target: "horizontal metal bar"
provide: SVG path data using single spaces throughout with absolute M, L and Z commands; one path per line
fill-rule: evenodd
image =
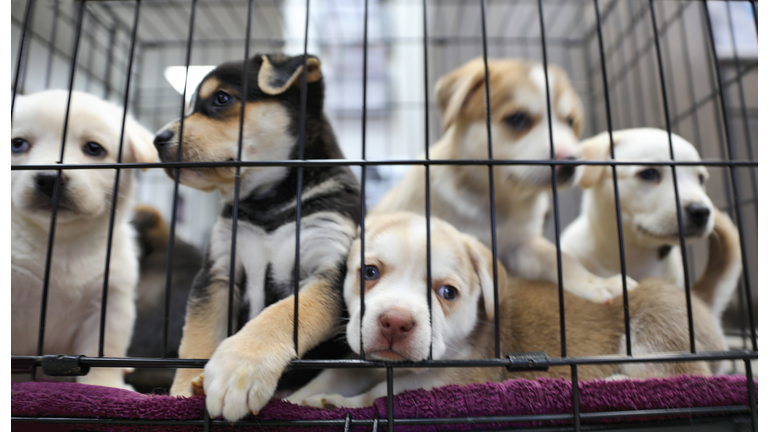
M 752 360 L 758 358 L 757 352 L 749 350 L 726 351 L 701 352 L 694 354 L 685 352 L 677 353 L 663 353 L 650 355 L 626 356 L 616 355 L 573 357 L 548 357 L 546 363 L 549 367 L 558 366 L 639 363 L 733 360 Z M 288 367 L 292 369 L 358 368 L 428 368 L 451 367 L 509 367 L 528 362 L 527 357 L 513 360 L 503 358 L 468 360 L 437 360 L 414 362 L 391 362 L 351 359 L 327 360 L 292 360 Z M 81 357 L 80 362 L 83 366 L 96 367 L 176 368 L 203 368 L 208 361 L 204 359 L 123 358 L 101 357 Z M 14 367 L 24 364 L 31 365 L 39 365 L 43 356 L 10 356 Z
M 725 161 L 665 161 L 661 162 L 645 161 L 621 161 L 609 160 L 601 161 L 545 160 L 463 160 L 456 159 L 442 160 L 433 159 L 429 160 L 414 159 L 400 160 L 364 160 L 342 159 L 317 159 L 311 160 L 251 161 L 175 162 L 151 163 L 117 163 L 95 164 L 56 164 L 34 165 L 11 165 L 11 170 L 110 169 L 186 168 L 254 167 L 291 167 L 353 166 L 406 165 L 478 165 L 482 166 L 517 165 L 572 166 L 587 165 L 614 166 L 692 166 L 757 167 L 758 161 L 741 160 Z

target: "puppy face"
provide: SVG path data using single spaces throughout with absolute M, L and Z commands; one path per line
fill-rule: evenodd
M 303 56 L 291 57 L 279 55 L 257 55 L 249 61 L 247 95 L 242 94 L 243 61 L 224 63 L 215 69 L 201 82 L 188 105 L 183 124 L 183 137 L 181 141 L 181 161 L 190 162 L 235 161 L 238 157 L 238 142 L 240 134 L 240 118 L 243 102 L 245 106 L 242 137 L 242 161 L 263 161 L 295 158 L 295 145 L 298 139 L 300 95 L 299 90 L 303 67 Z M 228 185 L 234 185 L 236 170 L 232 167 L 215 168 L 186 168 L 180 170 L 180 181 L 189 186 L 203 190 L 226 189 Z M 162 162 L 177 161 L 181 121 L 174 121 L 165 126 L 156 134 L 155 143 Z M 307 63 L 308 103 L 307 115 L 319 115 L 322 105 L 322 85 L 319 59 L 308 56 Z M 251 185 L 267 184 L 283 177 L 286 168 L 260 167 L 245 167 L 241 171 L 245 183 Z M 173 169 L 167 168 L 166 173 L 173 178 Z
M 547 110 L 547 94 L 545 73 L 542 65 L 519 60 L 488 60 L 488 72 L 490 84 L 491 114 L 491 132 L 494 159 L 519 160 L 551 160 L 549 118 L 552 124 L 552 141 L 556 160 L 575 160 L 581 156 L 577 145 L 582 127 L 582 109 L 580 99 L 573 89 L 566 74 L 556 66 L 549 66 L 548 70 L 551 111 Z M 454 124 L 466 129 L 466 137 L 457 157 L 476 159 L 486 159 L 488 155 L 485 115 L 485 69 L 482 59 L 475 59 L 441 79 L 437 84 L 437 100 L 442 112 L 446 129 Z M 524 165 L 497 167 L 499 180 L 540 188 L 549 186 L 551 182 L 551 169 L 547 166 Z M 569 187 L 577 182 L 582 169 L 568 166 L 561 166 L 556 169 L 557 183 Z
M 63 128 L 68 92 L 63 90 L 50 90 L 27 96 L 17 96 L 12 130 L 11 163 L 15 165 L 55 164 L 60 156 Z M 122 109 L 87 93 L 73 92 L 63 158 L 64 164 L 116 163 L 121 130 Z M 110 208 L 115 174 L 115 169 L 98 170 L 63 170 L 61 179 L 58 212 L 58 221 L 65 222 L 82 218 L 92 218 L 103 214 Z M 49 220 L 57 171 L 12 171 L 12 202 L 14 209 L 46 226 Z M 152 145 L 152 134 L 128 116 L 126 120 L 122 162 L 157 162 L 157 157 Z M 130 181 L 130 175 L 122 174 L 121 179 L 121 194 L 126 183 Z
M 679 244 L 679 232 L 673 176 L 671 166 L 641 165 L 617 166 L 617 175 L 623 222 L 641 242 L 650 246 Z M 706 193 L 705 186 L 708 174 L 704 166 L 677 166 L 676 171 L 684 236 L 691 238 L 700 238 L 709 235 L 714 226 L 713 205 Z M 669 136 L 665 130 L 647 128 L 618 131 L 614 133 L 614 153 L 617 160 L 659 162 L 670 161 Z M 590 166 L 582 179 L 582 187 L 591 188 L 603 197 L 613 197 L 612 173 L 609 167 Z M 605 133 L 583 142 L 584 151 L 589 159 L 609 159 L 609 135 Z M 693 162 L 701 160 L 693 145 L 678 135 L 672 134 L 672 145 L 675 160 Z
M 467 346 L 467 339 L 476 326 L 480 314 L 493 318 L 493 295 L 492 258 L 489 251 L 475 239 L 459 232 L 447 223 L 435 218 L 431 220 L 432 285 L 429 291 L 432 303 L 432 319 L 431 326 L 427 300 L 426 221 L 424 217 L 409 213 L 370 216 L 366 219 L 365 264 L 360 263 L 360 239 L 353 244 L 348 260 L 348 271 L 344 286 L 344 296 L 351 317 L 347 327 L 347 341 L 355 352 L 360 352 L 360 277 L 365 281 L 365 310 L 362 327 L 363 350 L 370 359 L 421 361 L 428 358 L 431 338 L 434 359 L 451 358 Z M 499 286 L 504 286 L 506 277 L 499 264 Z

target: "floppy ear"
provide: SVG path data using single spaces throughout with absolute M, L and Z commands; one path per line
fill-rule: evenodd
M 468 235 L 464 235 L 464 242 L 475 272 L 479 278 L 485 312 L 488 319 L 494 319 L 494 294 L 493 271 L 493 260 L 492 253 L 487 247 L 474 237 Z M 507 275 L 500 261 L 497 265 L 499 294 L 506 288 L 507 284 Z
M 440 78 L 436 84 L 435 90 L 436 94 L 436 99 L 443 118 L 443 126 L 445 130 L 452 125 L 457 119 L 471 96 L 483 86 L 485 77 L 485 68 L 484 63 L 480 57 L 467 63 L 461 67 Z
M 263 92 L 272 95 L 277 95 L 286 91 L 291 85 L 300 85 L 304 62 L 303 55 L 291 57 L 284 61 L 279 61 L 280 59 L 271 58 L 267 55 L 262 55 L 262 63 L 258 75 L 258 85 Z M 322 76 L 319 59 L 315 56 L 307 55 L 307 83 L 312 83 L 320 80 Z
M 582 152 L 582 160 L 602 161 L 610 158 L 610 137 L 608 132 L 604 132 L 581 142 L 579 146 Z M 590 188 L 596 184 L 606 170 L 608 166 L 598 165 L 586 165 L 582 176 L 579 183 L 582 188 L 586 189 Z M 621 133 L 613 132 L 613 139 L 614 146 L 618 145 Z
M 158 154 L 154 146 L 154 135 L 151 133 L 130 116 L 126 116 L 124 139 L 124 154 L 126 158 L 122 159 L 126 162 L 131 162 L 150 163 L 159 161 Z

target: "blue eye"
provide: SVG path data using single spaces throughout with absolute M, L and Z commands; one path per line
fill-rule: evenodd
M 519 130 L 525 130 L 531 128 L 533 124 L 533 121 L 530 116 L 522 112 L 517 112 L 505 118 L 504 121 L 513 128 Z
M 644 170 L 637 173 L 637 176 L 643 180 L 648 181 L 658 182 L 661 178 L 661 173 L 655 168 L 649 168 Z
M 12 139 L 12 153 L 21 153 L 25 152 L 29 150 L 31 146 L 30 145 L 25 139 L 19 138 L 16 138 Z
M 100 144 L 93 142 L 89 142 L 84 145 L 82 149 L 84 154 L 93 157 L 100 158 L 106 156 L 106 151 Z
M 455 287 L 448 285 L 444 285 L 437 289 L 437 294 L 444 299 L 450 301 L 454 300 L 458 296 L 458 291 Z
M 363 278 L 366 280 L 375 280 L 379 279 L 380 275 L 379 270 L 376 266 L 370 265 L 366 265 L 363 271 Z

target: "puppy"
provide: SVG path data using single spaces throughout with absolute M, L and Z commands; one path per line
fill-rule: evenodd
M 57 220 L 51 262 L 43 354 L 78 354 L 97 357 L 99 345 L 99 326 L 109 224 L 115 173 L 114 169 L 65 170 L 61 174 Z M 52 206 L 57 178 L 57 171 L 28 171 L 12 170 L 12 355 L 36 355 L 43 283 Z M 104 346 L 105 357 L 125 357 L 135 317 L 134 292 L 138 277 L 138 254 L 131 225 L 133 184 L 132 171 L 123 171 L 120 177 L 111 252 Z M 68 91 L 50 90 L 26 96 L 17 96 L 12 133 L 12 165 L 53 164 L 59 159 Z M 63 164 L 117 163 L 123 114 L 120 108 L 91 95 L 74 91 L 72 95 Z M 125 123 L 122 162 L 156 162 L 158 157 L 152 146 L 152 135 L 129 116 Z M 121 368 L 97 368 L 76 380 L 82 383 L 126 388 Z
M 233 421 L 262 408 L 275 391 L 282 372 L 292 358 L 301 357 L 339 331 L 343 305 L 342 293 L 345 259 L 360 218 L 360 190 L 356 179 L 347 166 L 304 167 L 302 174 L 299 286 L 298 354 L 294 347 L 294 269 L 297 204 L 298 167 L 243 167 L 241 171 L 234 280 L 233 328 L 241 330 L 227 339 L 227 323 L 234 196 L 235 168 L 183 168 L 180 173 L 180 182 L 202 190 L 219 190 L 225 198 L 226 206 L 214 227 L 202 271 L 196 277 L 189 300 L 179 353 L 180 358 L 207 359 L 204 386 L 209 413 Z M 304 56 L 257 55 L 248 62 L 248 94 L 241 94 L 243 61 L 222 64 L 208 74 L 196 90 L 184 119 L 183 137 L 179 137 L 180 121 L 167 125 L 156 136 L 155 143 L 162 161 L 176 161 L 180 140 L 182 162 L 232 161 L 237 159 L 241 104 L 246 103 L 242 142 L 242 159 L 250 162 L 299 158 L 301 90 Z M 319 60 L 311 55 L 307 59 L 306 125 L 303 158 L 308 159 L 340 159 L 344 158 L 323 109 L 323 83 Z M 201 370 L 178 369 L 171 391 L 172 395 L 191 395 L 191 383 Z M 335 342 L 318 348 L 312 355 L 341 358 L 349 351 Z M 312 376 L 297 379 L 305 382 Z M 174 169 L 166 170 L 173 177 Z
M 177 237 L 174 242 L 168 330 L 167 353 L 162 351 L 165 310 L 165 291 L 167 278 L 169 239 L 169 227 L 156 209 L 145 205 L 136 205 L 132 224 L 137 231 L 140 254 L 140 277 L 136 292 L 136 305 L 137 317 L 128 354 L 132 357 L 161 357 L 165 354 L 169 358 L 177 358 L 186 308 L 186 303 L 195 275 L 201 268 L 203 261 L 203 254 L 199 249 Z M 126 376 L 126 381 L 139 392 L 150 392 L 160 390 L 167 392 L 173 381 L 175 369 L 163 368 L 142 368 L 134 371 Z
M 556 66 L 549 66 L 549 81 L 552 100 L 552 114 L 548 114 L 547 109 L 544 68 L 539 64 L 513 59 L 488 61 L 491 108 L 491 130 L 494 160 L 550 160 L 549 120 L 551 116 L 555 160 L 577 160 L 581 155 L 577 145 L 582 126 L 582 109 L 580 101 L 564 72 Z M 544 220 L 548 209 L 551 189 L 551 167 L 537 165 L 500 165 L 494 167 L 496 226 L 499 258 L 509 272 L 520 277 L 558 282 L 556 247 L 543 236 Z M 488 159 L 488 145 L 485 115 L 485 71 L 482 59 L 475 59 L 440 79 L 436 86 L 436 97 L 444 120 L 445 134 L 430 150 L 430 159 Z M 488 167 L 480 165 L 435 165 L 430 167 L 431 214 L 444 219 L 462 231 L 477 237 L 487 246 L 491 246 L 491 216 Z M 562 254 L 564 288 L 583 298 L 600 303 L 606 302 L 622 292 L 621 275 L 604 278 L 593 275 L 568 254 Z M 402 181 L 385 196 L 372 212 L 380 213 L 406 210 L 423 214 L 425 210 L 425 182 L 424 167 L 414 166 L 407 172 Z M 559 189 L 570 187 L 580 179 L 583 167 L 560 166 L 554 171 Z M 628 288 L 634 288 L 635 282 L 628 278 Z
M 635 279 L 650 277 L 660 278 L 682 287 L 684 283 L 682 260 L 680 252 L 676 200 L 671 167 L 660 165 L 642 165 L 645 163 L 670 161 L 669 134 L 661 129 L 644 128 L 617 131 L 613 133 L 615 159 L 619 161 L 639 161 L 638 165 L 616 165 L 617 183 L 620 197 L 625 259 L 627 274 Z M 561 248 L 594 274 L 605 277 L 620 271 L 620 258 L 612 173 L 611 167 L 592 165 L 587 167 L 580 184 L 584 190 L 580 216 L 564 230 Z M 708 173 L 704 166 L 677 166 L 676 171 L 685 242 L 709 237 L 718 218 L 724 218 L 713 205 L 705 190 Z M 741 271 L 741 260 L 737 259 L 723 263 L 729 266 L 728 277 L 723 279 L 723 288 L 715 290 L 720 294 L 715 306 L 716 316 L 720 316 L 737 284 Z M 607 132 L 584 141 L 581 146 L 587 159 L 600 160 L 610 159 L 610 140 Z M 675 161 L 696 162 L 701 159 L 693 145 L 679 136 L 672 133 L 672 145 Z
M 348 258 L 344 295 L 350 318 L 347 327 L 347 341 L 356 353 L 365 352 L 366 359 L 388 361 L 422 361 L 428 358 L 431 344 L 433 360 L 494 358 L 494 314 L 491 252 L 480 242 L 436 218 L 431 219 L 432 273 L 432 308 L 431 321 L 425 293 L 426 273 L 426 233 L 424 217 L 410 213 L 371 216 L 366 219 L 365 264 L 360 264 L 360 240 L 354 242 Z M 502 353 L 544 351 L 551 357 L 560 357 L 560 342 L 558 287 L 550 282 L 511 279 L 507 285 L 505 270 L 499 268 L 499 304 Z M 686 303 L 683 293 L 672 284 L 649 278 L 629 294 L 633 354 L 688 351 Z M 619 301 L 609 305 L 599 305 L 565 292 L 566 343 L 569 357 L 625 354 L 623 307 Z M 386 382 L 381 369 L 327 369 L 305 387 L 288 398 L 291 402 L 313 406 L 358 407 L 371 405 L 375 399 L 386 395 Z M 508 372 L 504 368 L 472 368 L 396 369 L 394 393 L 420 388 L 428 389 L 449 384 L 463 385 L 511 378 L 549 376 L 570 378 L 570 367 L 552 367 L 546 372 Z M 621 375 L 640 378 L 678 374 L 710 375 L 720 371 L 720 362 L 588 365 L 579 367 L 579 377 L 584 380 Z M 726 350 L 724 337 L 711 312 L 712 300 L 694 295 L 692 301 L 697 348 L 701 351 Z M 732 253 L 733 242 L 714 242 L 712 256 Z M 365 279 L 365 311 L 361 324 L 360 277 Z M 710 277 L 722 276 L 713 267 Z M 725 225 L 719 229 L 730 230 L 733 226 Z

